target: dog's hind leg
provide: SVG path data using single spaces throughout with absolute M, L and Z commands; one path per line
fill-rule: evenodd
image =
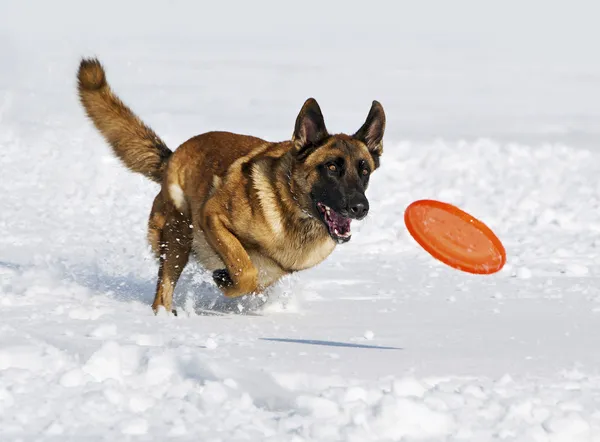
M 160 243 L 162 230 L 165 226 L 166 221 L 162 191 L 156 197 L 154 201 L 148 223 L 148 229 L 147 238 L 153 253 L 156 259 L 160 259 L 161 250 Z
M 158 242 L 159 250 L 159 268 L 156 295 L 152 307 L 156 314 L 161 305 L 168 311 L 172 311 L 172 300 L 174 289 L 181 274 L 188 261 L 192 245 L 193 233 L 190 220 L 188 216 L 180 211 L 171 202 L 165 202 L 163 205 L 164 225 L 159 232 L 157 228 L 155 233 L 159 238 Z

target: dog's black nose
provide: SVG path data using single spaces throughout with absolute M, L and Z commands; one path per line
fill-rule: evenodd
M 369 204 L 365 197 L 358 199 L 354 200 L 350 205 L 349 209 L 349 213 L 352 218 L 359 220 L 364 218 L 367 214 L 369 209 Z

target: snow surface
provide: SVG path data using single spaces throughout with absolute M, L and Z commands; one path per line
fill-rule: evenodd
M 0 355 L 0 441 L 56 440 L 349 441 L 600 441 L 600 150 L 598 146 L 600 107 L 597 7 L 593 2 L 501 2 L 413 2 L 303 2 L 292 7 L 286 2 L 101 2 L 60 1 L 0 2 Z M 372 99 L 380 99 L 389 117 L 384 156 L 368 192 L 372 214 L 354 229 L 354 238 L 318 267 L 284 280 L 267 299 L 223 300 L 200 268 L 189 266 L 176 290 L 180 317 L 154 316 L 150 308 L 157 271 L 145 241 L 146 218 L 158 186 L 124 170 L 83 115 L 75 95 L 74 78 L 80 55 L 99 55 L 116 90 L 173 148 L 192 135 L 217 128 L 277 139 L 289 138 L 298 109 L 309 95 L 318 98 L 331 131 L 354 131 L 364 120 Z M 404 207 L 420 197 L 452 202 L 485 221 L 501 238 L 508 252 L 507 266 L 497 274 L 484 277 L 459 273 L 433 260 L 409 237 L 403 222 Z

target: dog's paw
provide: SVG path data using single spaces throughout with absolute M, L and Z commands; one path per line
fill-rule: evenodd
M 225 288 L 232 287 L 234 283 L 230 276 L 228 271 L 225 269 L 218 269 L 213 272 L 213 279 L 219 288 Z
M 153 311 L 156 316 L 165 316 L 165 317 L 169 316 L 169 310 L 168 310 L 162 305 L 157 305 L 159 306 L 154 306 L 152 307 Z M 178 314 L 177 310 L 174 308 L 170 310 L 170 314 L 171 314 L 176 317 Z

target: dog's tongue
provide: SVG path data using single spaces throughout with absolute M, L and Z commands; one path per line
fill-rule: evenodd
M 332 210 L 331 209 L 330 214 L 331 225 L 335 229 L 337 229 L 340 234 L 347 234 L 350 230 L 351 219 L 343 216 Z

